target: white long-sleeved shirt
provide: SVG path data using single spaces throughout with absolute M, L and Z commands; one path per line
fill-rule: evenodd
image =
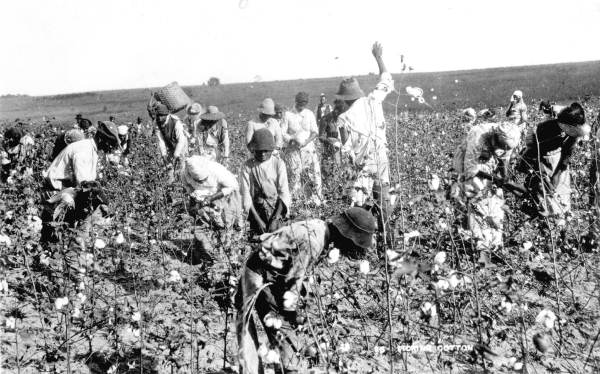
M 291 110 L 285 112 L 281 122 L 281 130 L 284 143 L 288 145 L 291 140 L 294 140 L 302 142 L 308 139 L 312 133 L 318 135 L 318 128 L 315 116 L 313 112 L 306 108 L 305 108 L 298 112 L 295 107 Z M 314 140 L 302 148 L 302 150 L 309 151 L 314 151 L 315 149 Z
M 380 80 L 375 88 L 368 96 L 357 99 L 348 110 L 340 115 L 338 121 L 340 125 L 346 128 L 348 132 L 348 137 L 341 151 L 354 157 L 356 164 L 362 164 L 369 154 L 374 152 L 385 151 L 387 148 L 386 131 L 386 123 L 382 104 L 387 95 L 394 90 L 394 82 L 390 73 L 385 72 L 380 76 Z
M 56 190 L 60 190 L 67 186 L 74 186 L 84 181 L 96 181 L 98 157 L 96 145 L 93 139 L 84 139 L 70 144 L 58 154 L 45 173 L 51 184 Z
M 239 185 L 236 176 L 229 171 L 226 167 L 215 161 L 213 161 L 206 157 L 196 159 L 200 162 L 202 167 L 209 171 L 208 178 L 202 181 L 195 180 L 189 172 L 187 166 L 182 172 L 182 180 L 187 192 L 195 196 L 207 196 L 222 192 L 225 197 L 235 191 L 239 191 Z

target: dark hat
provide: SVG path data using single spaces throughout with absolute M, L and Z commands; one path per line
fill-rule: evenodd
M 358 81 L 353 77 L 349 78 L 342 80 L 336 95 L 339 99 L 346 100 L 355 100 L 361 97 L 366 96 L 360 87 L 360 86 Z
M 339 230 L 340 234 L 349 239 L 356 245 L 362 248 L 370 248 L 372 245 L 372 239 L 376 229 L 376 221 L 372 214 L 363 208 L 353 207 L 342 213 L 331 218 L 332 224 Z
M 206 112 L 200 115 L 201 120 L 210 121 L 216 121 L 225 118 L 225 114 L 219 111 L 219 109 L 215 106 L 208 106 Z
M 74 117 L 77 119 L 81 119 L 82 118 L 82 114 L 80 113 L 79 113 Z
M 273 151 L 275 148 L 275 143 L 273 135 L 268 129 L 265 128 L 255 131 L 249 144 L 248 143 L 248 148 L 253 151 Z
M 11 127 L 5 131 L 4 136 L 5 139 L 20 140 L 24 135 L 23 131 L 19 128 L 15 127 Z
M 557 118 L 558 121 L 564 124 L 572 126 L 579 126 L 585 124 L 585 113 L 584 109 L 580 104 L 575 102 L 568 107 L 561 111 Z
M 308 103 L 309 101 L 309 97 L 308 93 L 301 91 L 302 92 L 298 92 L 295 97 L 295 102 L 298 103 Z

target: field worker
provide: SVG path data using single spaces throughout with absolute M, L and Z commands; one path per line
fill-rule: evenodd
M 516 90 L 511 97 L 510 105 L 506 113 L 506 117 L 510 120 L 515 122 L 518 125 L 524 127 L 528 120 L 527 107 L 523 99 L 523 94 L 521 90 Z
M 521 161 L 516 169 L 526 174 L 526 185 L 530 191 L 533 202 L 539 215 L 562 217 L 571 211 L 571 195 L 569 164 L 578 140 L 587 136 L 591 131 L 590 126 L 585 123 L 585 113 L 583 107 L 578 103 L 573 103 L 560 112 L 556 119 L 548 120 L 537 125 L 534 130 L 526 140 L 525 148 L 521 155 Z
M 77 128 L 81 129 L 86 137 L 87 138 L 93 138 L 95 134 L 95 130 L 96 130 L 92 123 L 89 119 L 83 118 L 81 114 L 77 114 L 75 118 L 76 122 L 74 127 Z
M 539 111 L 543 113 L 548 117 L 546 118 L 552 119 L 557 118 L 558 114 L 564 109 L 566 108 L 566 106 L 560 105 L 554 103 L 550 103 L 550 101 L 542 101 L 539 107 Z
M 186 159 L 184 168 L 181 172 L 181 179 L 190 198 L 189 205 L 189 210 L 195 221 L 194 240 L 194 245 L 189 257 L 192 264 L 196 265 L 204 261 L 212 262 L 221 256 L 215 252 L 215 245 L 220 249 L 229 247 L 231 239 L 231 228 L 240 225 L 241 210 L 238 179 L 222 165 L 206 156 L 194 155 Z
M 280 353 L 271 365 L 281 368 L 283 373 L 302 373 L 309 372 L 305 362 L 300 355 L 303 345 L 295 330 L 296 326 L 303 324 L 301 315 L 297 311 L 298 301 L 303 290 L 303 282 L 310 273 L 313 266 L 326 256 L 322 253 L 332 245 L 343 255 L 353 259 L 363 258 L 372 246 L 376 223 L 372 215 L 362 208 L 353 207 L 327 220 L 312 219 L 296 222 L 260 237 L 260 243 L 247 259 L 243 269 L 236 297 L 237 320 L 236 324 L 239 352 L 240 373 L 251 374 L 263 372 L 261 366 L 265 360 L 259 361 L 258 339 L 256 327 L 253 317 L 253 309 L 261 322 L 268 338 L 267 349 Z
M 291 200 L 285 163 L 280 157 L 272 157 L 275 149 L 275 143 L 271 132 L 266 129 L 259 129 L 254 132 L 253 137 L 248 147 L 253 153 L 253 157 L 244 163 L 240 175 L 240 180 L 243 212 L 250 224 L 250 236 L 271 232 L 280 227 L 287 216 L 287 212 L 291 205 Z
M 323 145 L 323 149 L 321 162 L 322 173 L 325 179 L 334 175 L 335 169 L 341 167 L 341 145 L 347 140 L 347 135 L 344 127 L 340 127 L 338 123 L 339 115 L 347 110 L 346 103 L 342 100 L 336 99 L 334 102 L 334 107 L 332 111 L 320 119 L 319 126 L 319 139 Z
M 467 132 L 471 129 L 477 120 L 477 114 L 475 110 L 473 108 L 469 107 L 469 108 L 463 110 L 462 113 L 462 119 L 464 122 L 463 126 L 464 128 Z
M 186 133 L 184 123 L 175 115 L 170 113 L 166 105 L 155 101 L 148 109 L 149 113 L 153 119 L 156 125 L 155 132 L 157 138 L 159 150 L 164 162 L 167 167 L 168 179 L 168 183 L 174 182 L 175 178 L 175 170 L 180 171 L 184 160 L 188 153 L 188 137 Z
M 131 151 L 132 138 L 130 134 L 130 127 L 126 125 L 121 125 L 117 127 L 118 133 L 119 143 L 121 151 L 121 159 L 123 166 L 128 167 L 129 163 L 128 156 L 130 155 Z
M 386 136 L 386 121 L 384 115 L 382 103 L 386 96 L 395 89 L 391 74 L 387 70 L 382 58 L 382 46 L 376 42 L 372 48 L 372 53 L 377 63 L 380 75 L 380 79 L 374 90 L 366 97 L 355 78 L 347 78 L 342 81 L 336 94 L 338 98 L 345 101 L 348 106 L 347 110 L 339 116 L 340 126 L 344 127 L 348 133 L 348 138 L 342 148 L 342 154 L 347 156 L 350 160 L 352 172 L 349 182 L 347 195 L 354 206 L 363 206 L 371 196 L 380 208 L 382 221 L 386 223 L 391 209 L 389 190 L 390 180 L 389 173 L 388 150 Z
M 24 166 L 23 164 L 25 161 L 33 156 L 34 146 L 35 142 L 31 136 L 24 133 L 22 129 L 17 127 L 11 127 L 6 130 L 3 135 L 2 148 L 0 155 L 1 170 L 0 175 L 0 181 L 5 182 L 12 172 L 16 172 L 19 168 Z
M 197 139 L 197 127 L 201 120 L 199 116 L 205 112 L 205 110 L 201 104 L 194 102 L 186 108 L 186 117 L 184 122 L 187 126 L 187 131 L 193 135 L 190 141 L 191 144 L 195 144 Z
M 295 104 L 294 108 L 284 113 L 281 123 L 281 127 L 285 149 L 285 156 L 291 188 L 293 198 L 309 198 L 315 205 L 319 206 L 323 202 L 320 164 L 314 141 L 318 136 L 318 128 L 315 117 L 312 111 L 307 108 L 309 100 L 309 95 L 304 92 L 299 92 L 295 98 Z M 308 174 L 313 186 L 309 193 L 302 185 L 302 175 L 305 170 Z
M 326 115 L 332 112 L 333 110 L 332 106 L 331 105 L 327 103 L 327 99 L 325 94 L 321 92 L 320 96 L 319 103 L 316 108 L 315 112 L 317 123 L 320 123 L 320 120 Z
M 508 169 L 512 150 L 520 143 L 520 129 L 516 124 L 509 122 L 497 123 L 482 123 L 472 128 L 456 153 L 454 160 L 454 168 L 458 175 L 458 183 L 452 188 L 453 196 L 463 203 L 467 210 L 467 220 L 468 234 L 476 241 L 478 248 L 493 248 L 502 245 L 502 239 L 504 216 L 504 200 L 501 189 L 495 190 L 490 180 L 482 177 L 477 173 L 483 173 L 498 179 L 505 179 L 508 175 Z
M 41 220 L 43 224 L 42 235 L 43 241 L 50 240 L 53 233 L 51 222 L 56 220 L 60 208 L 82 208 L 75 205 L 74 195 L 84 182 L 94 182 L 97 177 L 98 156 L 96 143 L 93 139 L 85 138 L 81 132 L 67 132 L 66 136 L 69 143 L 53 161 L 44 173 L 44 182 L 42 195 L 44 204 Z M 99 187 L 94 184 L 85 188 L 87 192 L 91 188 L 97 195 Z
M 284 105 L 277 103 L 274 105 L 275 113 L 274 117 L 277 121 L 281 122 L 281 121 L 283 118 L 284 114 L 287 110 L 287 109 Z
M 274 118 L 276 114 L 275 105 L 274 101 L 270 98 L 267 98 L 263 100 L 258 109 L 258 120 L 252 120 L 248 122 L 246 129 L 246 145 L 250 144 L 254 134 L 257 130 L 265 128 L 269 130 L 273 135 L 275 143 L 275 149 L 273 154 L 277 155 L 283 146 L 283 138 L 280 123 L 277 119 Z M 251 152 L 253 151 L 249 148 Z
M 228 126 L 224 113 L 220 112 L 216 106 L 208 106 L 206 111 L 200 115 L 200 122 L 196 123 L 195 132 L 196 146 L 199 154 L 204 156 L 223 165 L 227 166 L 230 154 L 230 140 Z

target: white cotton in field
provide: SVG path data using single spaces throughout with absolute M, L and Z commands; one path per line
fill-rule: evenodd
M 6 235 L 2 234 L 0 234 L 0 245 L 10 246 L 12 245 L 12 241 L 10 237 Z
M 115 242 L 118 244 L 122 244 L 126 241 L 125 240 L 123 233 L 119 232 L 119 233 L 115 239 Z
M 537 316 L 536 319 L 536 323 L 544 325 L 547 329 L 551 329 L 554 327 L 556 320 L 556 315 L 551 311 L 547 309 L 543 309 Z
M 359 263 L 359 268 L 360 272 L 366 275 L 367 274 L 369 274 L 370 270 L 370 265 L 369 261 L 365 260 L 364 260 Z
M 432 98 L 433 100 L 437 100 L 437 96 L 433 96 Z
M 171 270 L 167 279 L 167 282 L 172 283 L 178 283 L 182 281 L 182 279 L 180 275 L 177 270 Z
M 333 249 L 329 251 L 327 260 L 329 264 L 332 264 L 338 262 L 340 257 L 340 253 L 339 249 L 335 248 L 333 248 Z
M 411 232 L 404 234 L 403 238 L 405 244 L 408 244 L 411 238 L 413 238 L 417 237 L 421 235 L 419 231 L 415 230 L 411 231 Z
M 284 301 L 283 305 L 285 310 L 290 311 L 296 310 L 296 306 L 298 301 L 298 295 L 295 293 L 290 291 L 286 291 L 283 296 L 284 300 Z
M 97 249 L 102 249 L 106 247 L 106 242 L 103 240 L 99 238 L 97 238 L 94 243 L 94 247 Z
M 446 261 L 447 255 L 445 251 L 440 251 L 434 256 L 434 260 L 433 260 L 435 264 L 441 265 Z
M 57 298 L 55 301 L 55 306 L 57 310 L 60 310 L 67 305 L 68 305 L 69 301 L 68 297 L 63 297 L 61 298 Z
M 438 175 L 434 174 L 433 173 L 430 177 L 430 178 L 428 181 L 428 186 L 431 191 L 436 191 L 439 189 L 440 185 L 440 179 Z
M 523 248 L 524 250 L 528 250 L 532 248 L 533 245 L 531 241 L 527 241 L 523 243 Z

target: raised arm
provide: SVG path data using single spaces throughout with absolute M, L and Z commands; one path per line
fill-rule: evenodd
M 377 63 L 379 69 L 379 73 L 380 75 L 387 71 L 386 67 L 383 61 L 382 55 L 383 51 L 383 47 L 382 46 L 379 42 L 375 42 L 372 47 L 372 53 Z

